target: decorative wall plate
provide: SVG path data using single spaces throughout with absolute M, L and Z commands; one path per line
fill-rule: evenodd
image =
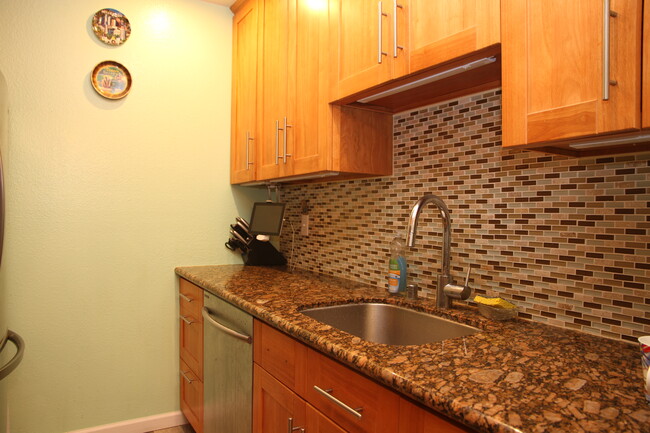
M 105 61 L 97 64 L 91 75 L 91 82 L 94 89 L 102 96 L 109 99 L 120 99 L 126 96 L 130 90 L 132 81 L 130 73 L 124 66 L 117 62 L 113 61 Z
M 122 44 L 127 40 L 130 35 L 131 31 L 129 20 L 120 12 L 114 9 L 104 8 L 94 14 L 92 24 L 93 30 L 98 39 L 109 45 L 117 46 Z

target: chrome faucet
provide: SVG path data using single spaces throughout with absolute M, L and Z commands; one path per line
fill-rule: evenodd
M 437 308 L 452 308 L 451 299 L 468 299 L 472 289 L 468 286 L 471 266 L 468 271 L 464 286 L 453 285 L 450 272 L 451 218 L 449 209 L 441 198 L 434 195 L 430 194 L 424 196 L 415 203 L 410 214 L 407 231 L 407 243 L 408 247 L 414 247 L 419 216 L 422 210 L 427 204 L 432 203 L 436 206 L 440 213 L 443 223 L 442 269 L 437 279 L 436 304 Z

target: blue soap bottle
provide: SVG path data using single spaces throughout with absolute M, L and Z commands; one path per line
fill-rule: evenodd
M 390 254 L 388 280 L 388 291 L 391 293 L 397 293 L 405 291 L 407 284 L 407 267 L 405 255 L 405 245 L 403 240 L 396 236 L 390 244 Z

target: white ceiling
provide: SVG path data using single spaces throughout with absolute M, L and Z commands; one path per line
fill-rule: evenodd
M 230 7 L 235 1 L 236 0 L 203 0 L 207 2 L 216 4 Z

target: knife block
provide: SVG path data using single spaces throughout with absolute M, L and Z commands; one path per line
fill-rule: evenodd
M 270 266 L 285 265 L 287 262 L 284 256 L 269 242 L 263 242 L 253 239 L 250 243 L 248 253 L 242 253 L 242 257 L 244 260 L 245 265 L 258 266 Z

